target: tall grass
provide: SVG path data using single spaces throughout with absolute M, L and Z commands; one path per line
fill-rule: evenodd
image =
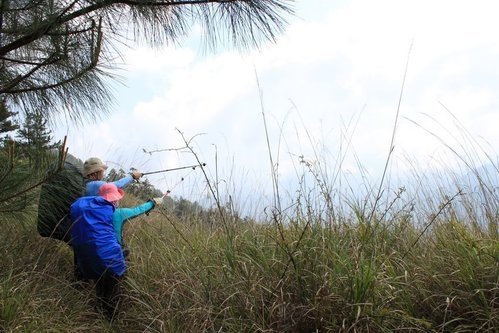
M 461 194 L 453 199 L 445 194 L 427 193 L 431 204 L 425 203 L 423 209 L 431 208 L 424 220 L 414 223 L 416 209 L 397 202 L 404 200 L 401 192 L 369 221 L 364 206 L 350 202 L 350 211 L 343 211 L 341 218 L 325 223 L 322 212 L 314 211 L 312 202 L 302 201 L 296 206 L 293 214 L 279 216 L 283 223 L 276 227 L 275 221 L 224 225 L 232 221 L 227 217 L 218 225 L 200 225 L 196 219 L 176 220 L 165 211 L 158 211 L 129 224 L 125 237 L 131 250 L 129 269 L 124 285 L 124 296 L 117 319 L 110 325 L 93 307 L 94 294 L 91 287 L 77 288 L 72 282 L 71 253 L 65 244 L 37 237 L 33 219 L 16 226 L 1 224 L 0 327 L 4 332 L 66 331 L 119 332 L 388 332 L 401 331 L 424 332 L 495 332 L 499 326 L 498 288 L 499 278 L 499 243 L 496 235 L 488 229 L 488 223 L 470 223 L 468 217 L 479 204 L 467 207 L 465 218 L 458 218 L 458 203 L 470 205 Z
M 450 169 L 431 174 L 419 171 L 414 162 L 412 177 L 397 187 L 364 185 L 364 193 L 351 187 L 342 192 L 338 190 L 339 170 L 328 170 L 326 163 L 300 163 L 303 168 L 291 205 L 279 205 L 279 195 L 270 203 L 267 221 L 242 222 L 226 203 L 216 202 L 218 216 L 211 224 L 203 223 L 194 215 L 178 220 L 166 209 L 156 209 L 149 215 L 134 220 L 127 225 L 124 236 L 131 251 L 128 272 L 123 284 L 123 297 L 117 317 L 111 324 L 94 308 L 95 297 L 92 286 L 82 286 L 72 281 L 72 254 L 67 245 L 36 235 L 35 208 L 17 223 L 0 221 L 0 331 L 9 332 L 405 332 L 496 332 L 499 325 L 499 240 L 497 229 L 499 207 L 496 176 L 475 164 L 475 155 L 460 154 L 463 170 Z M 215 200 L 219 200 L 218 189 L 205 173 Z M 127 197 L 123 206 L 137 203 L 136 199 Z

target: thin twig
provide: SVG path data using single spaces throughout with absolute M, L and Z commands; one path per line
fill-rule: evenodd
M 450 198 L 440 206 L 438 211 L 437 213 L 432 215 L 432 217 L 430 221 L 419 235 L 417 238 L 410 247 L 404 254 L 401 259 L 403 260 L 406 256 L 412 249 L 417 243 L 423 235 L 432 224 L 443 211 L 446 207 L 450 205 L 455 198 L 463 194 L 462 190 L 460 188 L 459 190 L 454 196 Z

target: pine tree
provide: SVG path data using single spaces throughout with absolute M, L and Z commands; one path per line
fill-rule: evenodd
M 8 110 L 4 101 L 0 101 L 0 141 L 1 139 L 0 145 L 3 147 L 7 146 L 5 141 L 9 139 L 8 133 L 19 129 L 19 125 L 12 120 L 12 116 L 13 118 L 17 114 Z
M 22 156 L 26 157 L 33 165 L 40 165 L 44 157 L 48 154 L 50 149 L 56 148 L 61 143 L 53 143 L 51 132 L 47 125 L 48 120 L 44 118 L 42 114 L 38 112 L 28 113 L 21 127 L 17 132 L 16 139 L 17 137 L 17 143 Z
M 145 41 L 154 46 L 177 43 L 188 34 L 190 27 L 199 23 L 208 46 L 212 47 L 225 41 L 231 42 L 238 47 L 256 46 L 263 40 L 273 40 L 278 32 L 282 31 L 285 22 L 282 15 L 292 12 L 288 4 L 294 0 L 102 0 L 84 1 L 62 0 L 0 0 L 0 93 L 12 110 L 23 114 L 38 110 L 48 119 L 60 112 L 73 121 L 80 121 L 84 118 L 94 120 L 106 112 L 112 100 L 107 81 L 117 67 L 116 61 L 120 59 L 118 44 L 129 44 L 129 39 Z

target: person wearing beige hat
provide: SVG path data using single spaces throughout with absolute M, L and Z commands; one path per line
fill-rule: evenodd
M 84 163 L 83 168 L 83 176 L 87 179 L 85 195 L 88 196 L 97 196 L 99 193 L 99 188 L 108 182 L 102 180 L 104 177 L 105 171 L 107 170 L 108 166 L 102 162 L 102 160 L 96 157 L 92 157 L 87 159 Z M 138 180 L 143 175 L 138 171 L 133 171 L 131 174 L 111 183 L 115 184 L 119 189 L 123 188 L 134 180 Z

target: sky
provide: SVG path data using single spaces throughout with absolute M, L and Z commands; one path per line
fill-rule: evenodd
M 115 85 L 115 104 L 110 115 L 97 122 L 78 127 L 61 123 L 54 133 L 56 138 L 67 135 L 69 151 L 82 159 L 98 155 L 112 168 L 135 168 L 147 172 L 191 165 L 200 161 L 206 163 L 205 173 L 218 190 L 240 201 L 260 199 L 264 201 L 272 197 L 272 174 L 278 174 L 282 190 L 292 196 L 301 174 L 310 166 L 320 165 L 332 173 L 337 170 L 354 178 L 368 176 L 373 183 L 379 180 L 392 145 L 391 167 L 403 173 L 415 167 L 432 169 L 451 166 L 464 154 L 479 164 L 494 160 L 499 146 L 499 70 L 498 1 L 416 0 L 297 0 L 294 5 L 296 14 L 276 41 L 245 52 L 223 47 L 214 52 L 206 52 L 199 43 L 199 30 L 193 29 L 191 36 L 174 47 L 152 49 L 144 45 L 137 45 L 125 50 L 121 74 L 124 85 Z M 197 202 L 211 195 L 203 174 L 199 168 L 146 176 L 161 191 L 171 190 L 173 195 Z M 185 147 L 184 139 L 189 142 L 195 154 L 178 148 Z

